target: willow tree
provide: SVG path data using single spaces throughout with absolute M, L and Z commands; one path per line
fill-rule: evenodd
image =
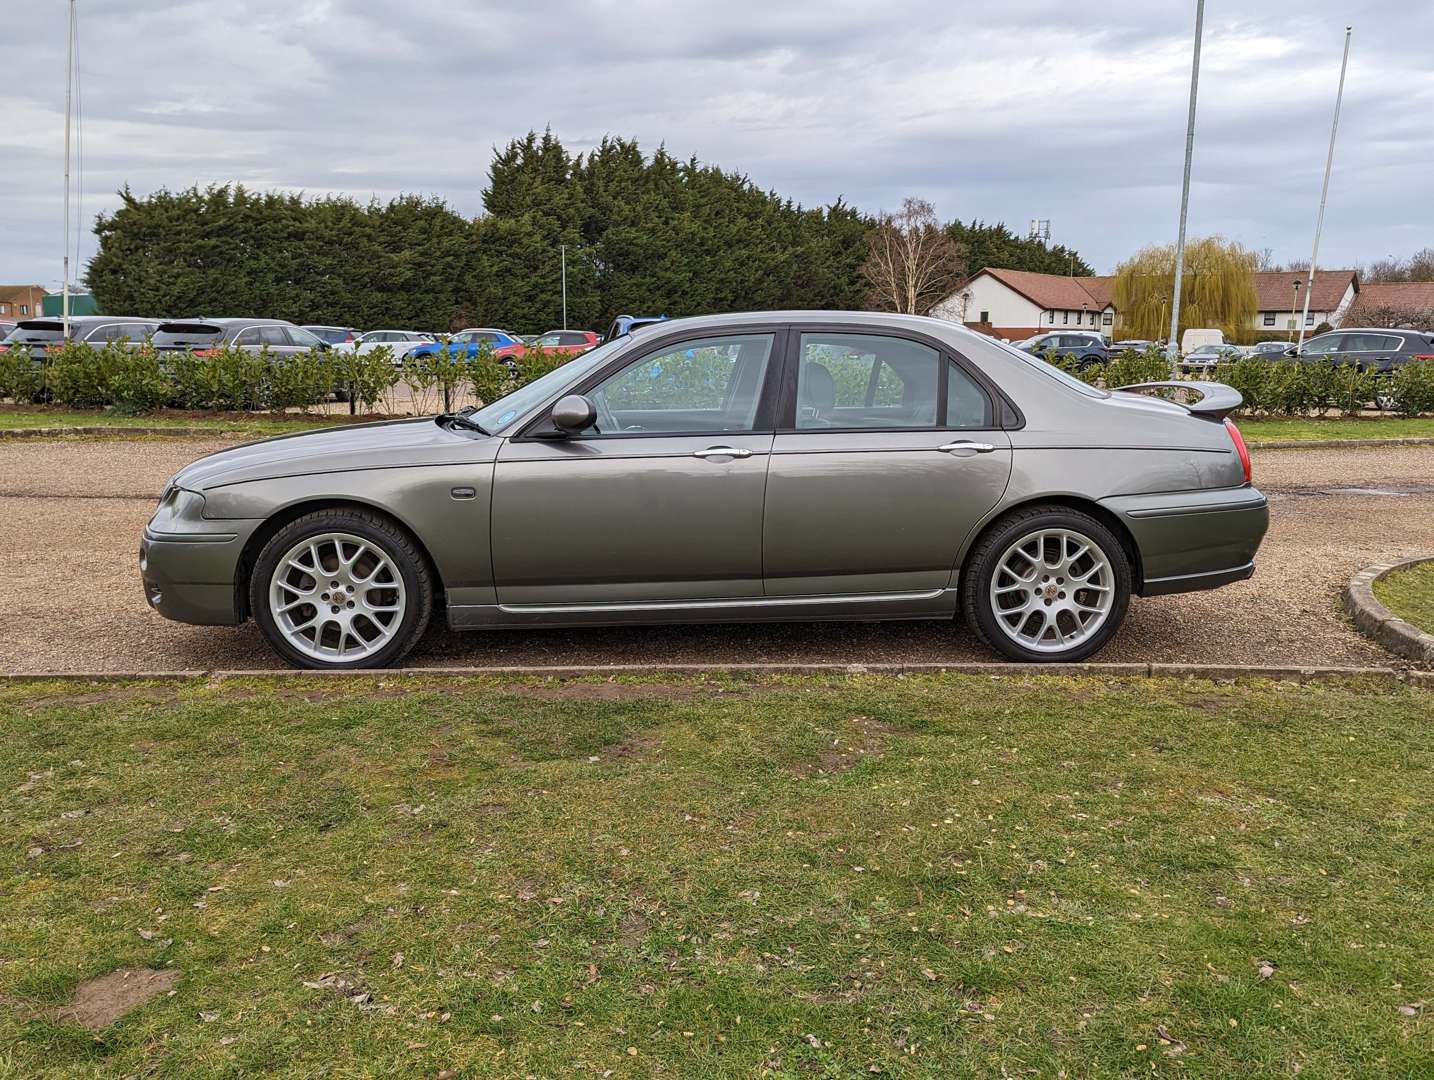
M 1259 307 L 1253 276 L 1258 260 L 1257 254 L 1217 236 L 1187 243 L 1182 281 L 1179 331 L 1192 327 L 1221 329 L 1227 338 L 1237 338 L 1247 332 Z M 1175 264 L 1175 245 L 1149 246 L 1118 266 L 1112 299 L 1120 317 L 1119 337 L 1162 340 L 1168 333 Z

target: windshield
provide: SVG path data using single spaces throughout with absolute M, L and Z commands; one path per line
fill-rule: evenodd
M 605 363 L 618 349 L 627 343 L 627 338 L 621 338 L 589 351 L 475 412 L 469 418 L 494 435 L 500 433 L 564 386 L 576 382 Z
M 1038 355 L 1020 350 L 999 339 L 989 338 L 990 342 L 1021 361 L 1072 389 L 1090 397 L 1105 398 L 1110 396 L 1108 392 L 1086 383 L 1055 366 L 1048 363 Z

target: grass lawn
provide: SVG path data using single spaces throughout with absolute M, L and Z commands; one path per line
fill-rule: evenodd
M 1236 418 L 1236 422 L 1247 443 L 1253 447 L 1271 447 L 1287 441 L 1419 438 L 1434 438 L 1434 417 L 1404 418 L 1390 416 L 1374 418 Z
M 100 411 L 0 406 L 0 430 L 8 429 L 93 426 L 113 427 L 119 430 L 138 427 L 157 428 L 197 428 L 257 435 L 275 435 L 307 430 L 352 420 L 346 415 L 336 417 L 237 413 L 212 414 L 166 411 L 142 415 L 116 415 Z M 357 417 L 360 422 L 369 418 Z
M 1391 574 L 1375 582 L 1373 590 L 1378 600 L 1397 616 L 1427 632 L 1434 633 L 1434 562 L 1427 562 L 1409 569 Z
M 1405 687 L 957 677 L 561 682 L 444 679 L 100 686 L 55 683 L 1 686 L 0 1073 L 28 1076 L 747 1076 L 1249 1075 L 1412 1076 L 1434 1068 L 1434 738 L 1434 694 Z M 53 1017 L 82 982 L 125 968 L 180 971 L 172 989 L 96 1033 Z

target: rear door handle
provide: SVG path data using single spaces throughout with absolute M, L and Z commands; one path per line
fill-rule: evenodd
M 746 448 L 724 447 L 710 447 L 710 448 L 694 451 L 691 455 L 698 458 L 726 457 L 735 458 L 747 458 L 752 456 L 752 452 Z
M 968 451 L 981 454 L 994 452 L 996 448 L 993 444 L 964 440 L 960 440 L 937 447 L 939 451 L 951 453 L 962 451 Z

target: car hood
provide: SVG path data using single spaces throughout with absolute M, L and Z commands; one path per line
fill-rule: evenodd
M 352 425 L 272 438 L 227 449 L 200 458 L 176 474 L 172 482 L 188 490 L 199 491 L 253 481 L 310 474 L 491 460 L 499 440 L 471 431 L 440 426 L 430 417 L 405 420 Z

